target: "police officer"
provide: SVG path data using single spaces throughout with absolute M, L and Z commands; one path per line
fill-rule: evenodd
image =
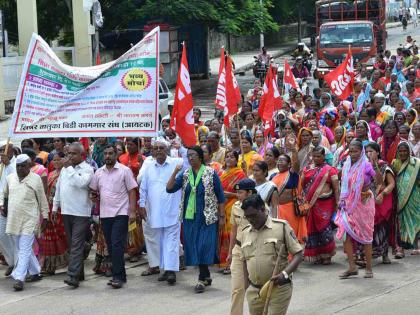
M 245 275 L 250 283 L 246 293 L 250 315 L 259 315 L 263 314 L 265 303 L 265 299 L 261 298 L 259 294 L 261 289 L 265 283 L 271 280 L 274 284 L 269 303 L 268 314 L 275 315 L 286 314 L 292 295 L 292 284 L 291 280 L 292 272 L 296 270 L 303 258 L 303 250 L 290 226 L 287 221 L 271 218 L 266 214 L 264 202 L 259 195 L 251 195 L 244 200 L 242 204 L 245 218 L 251 223 L 243 229 L 239 241 L 241 244 L 241 250 L 245 260 Z M 273 271 L 275 267 L 278 255 L 280 255 L 279 273 L 273 276 Z M 288 257 L 289 253 L 293 255 L 292 261 L 288 262 Z
M 238 202 L 237 200 L 232 207 L 230 222 L 232 227 L 231 231 L 229 253 L 227 260 L 230 264 L 231 274 L 231 306 L 230 315 L 242 315 L 246 288 L 245 285 L 245 278 L 243 259 L 239 240 L 241 237 L 242 231 L 249 223 L 244 217 L 244 212 L 241 207 L 242 203 L 245 199 L 253 194 L 256 194 L 255 183 L 253 180 L 247 178 L 239 181 L 234 187 L 237 193 Z

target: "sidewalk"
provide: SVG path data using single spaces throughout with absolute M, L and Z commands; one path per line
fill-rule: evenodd
M 232 55 L 233 60 L 235 64 L 235 74 L 239 73 L 244 72 L 252 68 L 254 64 L 254 60 L 253 56 L 257 56 L 261 51 L 258 49 L 249 51 L 239 52 Z M 296 40 L 277 45 L 276 47 L 268 47 L 268 52 L 272 57 L 277 58 L 288 53 L 293 51 L 297 45 L 297 40 Z M 220 57 L 210 59 L 210 70 L 211 74 L 217 76 L 219 67 Z M 308 37 L 303 39 L 309 48 L 310 38 Z

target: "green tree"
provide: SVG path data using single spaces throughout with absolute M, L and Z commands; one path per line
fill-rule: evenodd
M 160 19 L 169 22 L 175 25 L 181 25 L 189 23 L 204 23 L 210 27 L 234 35 L 256 34 L 262 31 L 278 30 L 278 26 L 273 20 L 268 10 L 272 5 L 272 0 L 264 0 L 262 8 L 258 0 L 214 0 L 210 1 L 200 0 L 144 0 L 137 11 L 139 18 Z

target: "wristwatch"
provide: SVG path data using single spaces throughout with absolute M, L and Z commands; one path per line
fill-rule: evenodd
M 285 279 L 288 280 L 289 278 L 289 277 L 288 273 L 284 270 L 283 269 L 282 273 Z

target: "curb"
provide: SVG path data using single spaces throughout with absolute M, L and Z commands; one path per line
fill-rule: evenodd
M 402 26 L 402 23 L 400 22 L 394 22 L 396 23 L 392 23 L 388 25 L 386 25 L 386 29 L 390 29 L 400 27 Z M 411 22 L 408 22 L 408 25 L 413 24 L 413 21 L 409 21 Z

